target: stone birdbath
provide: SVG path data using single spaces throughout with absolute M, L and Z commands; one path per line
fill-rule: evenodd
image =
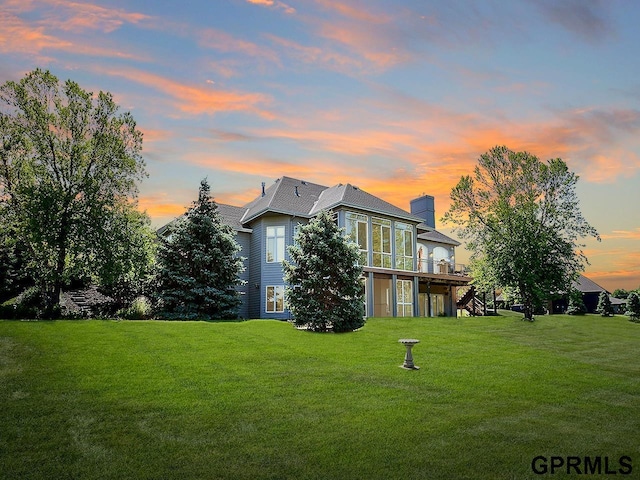
M 413 361 L 412 351 L 412 347 L 416 344 L 420 342 L 419 340 L 415 339 L 400 339 L 399 342 L 406 346 L 406 352 L 404 362 L 402 368 L 413 370 L 417 370 L 421 367 L 416 366 Z

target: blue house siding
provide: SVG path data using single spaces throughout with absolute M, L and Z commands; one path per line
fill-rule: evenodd
M 291 244 L 292 232 L 291 217 L 287 215 L 270 215 L 262 217 L 262 220 L 260 229 L 262 237 L 261 246 L 261 275 L 260 302 L 261 318 L 286 320 L 290 318 L 290 314 L 286 309 L 282 312 L 267 312 L 266 305 L 267 302 L 266 291 L 267 286 L 284 286 L 282 261 L 267 262 L 267 238 L 266 233 L 268 227 L 284 226 L 285 230 L 284 236 L 285 242 L 285 258 L 288 258 L 287 250 L 287 246 Z
M 248 314 L 249 318 L 262 318 L 261 301 L 261 296 L 259 293 L 262 288 L 261 270 L 262 264 L 262 259 L 264 255 L 264 231 L 262 220 L 258 220 L 251 225 L 252 231 L 250 244 L 251 256 L 248 261 L 249 271 L 249 279 L 248 290 L 249 294 L 248 307 Z

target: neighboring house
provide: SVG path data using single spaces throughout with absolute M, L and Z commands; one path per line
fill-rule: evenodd
M 608 294 L 611 300 L 615 312 L 618 313 L 620 309 L 625 308 L 621 305 L 625 302 L 611 296 L 609 292 L 592 280 L 581 274 L 580 277 L 573 283 L 573 287 L 582 293 L 585 306 L 588 313 L 595 313 L 598 305 L 600 292 L 604 292 Z M 563 313 L 567 310 L 568 304 L 568 298 L 564 296 L 560 298 L 552 301 L 552 313 Z
M 464 268 L 455 263 L 455 248 L 459 243 L 435 230 L 434 198 L 426 195 L 411 201 L 411 213 L 399 208 L 350 184 L 340 184 L 328 187 L 288 177 L 280 177 L 268 189 L 263 182 L 261 195 L 243 207 L 218 204 L 223 221 L 235 229 L 246 269 L 241 278 L 247 282 L 240 290 L 243 300 L 240 316 L 244 318 L 290 319 L 290 313 L 287 309 L 282 267 L 282 261 L 288 258 L 287 247 L 293 243 L 297 229 L 323 210 L 329 210 L 334 213 L 339 226 L 345 228 L 345 234 L 360 246 L 364 275 L 366 316 L 377 317 L 456 315 L 456 287 L 468 284 L 471 279 L 465 275 Z M 165 236 L 169 231 L 166 225 L 157 232 Z

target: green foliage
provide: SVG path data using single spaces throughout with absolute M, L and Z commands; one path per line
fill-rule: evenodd
M 2 220 L 2 214 L 0 211 L 0 302 L 13 297 L 21 292 L 31 284 L 25 273 L 26 259 L 26 246 L 14 230 Z
M 596 310 L 597 313 L 600 313 L 601 316 L 606 317 L 612 316 L 614 313 L 612 304 L 608 292 L 601 292 L 599 296 L 598 303 Z
M 153 314 L 153 307 L 150 300 L 144 296 L 139 296 L 132 301 L 130 306 L 117 312 L 117 316 L 130 320 L 144 320 L 152 318 Z
M 316 331 L 323 332 L 327 331 L 340 332 L 352 331 L 364 325 L 363 287 L 361 281 L 362 268 L 359 264 L 360 256 L 358 245 L 346 238 L 329 211 L 323 211 L 306 225 L 300 228 L 293 245 L 288 248 L 291 261 L 283 261 L 284 277 L 288 285 L 286 292 L 287 301 L 294 318 L 294 325 Z
M 150 296 L 153 290 L 156 267 L 157 237 L 152 229 L 147 215 L 136 210 L 120 205 L 121 211 L 110 218 L 110 222 L 102 227 L 107 234 L 103 237 L 101 249 L 105 257 L 105 261 L 100 264 L 96 275 L 99 279 L 104 293 L 113 298 L 118 306 L 124 306 L 141 296 Z
M 168 237 L 161 239 L 158 255 L 157 298 L 162 316 L 166 318 L 185 319 L 230 319 L 237 318 L 241 300 L 235 286 L 242 284 L 239 276 L 244 269 L 243 260 L 238 254 L 240 247 L 235 239 L 235 235 L 231 227 L 223 223 L 216 204 L 211 197 L 209 183 L 204 178 L 200 186 L 198 199 L 184 216 L 174 224 Z
M 579 290 L 575 289 L 571 289 L 569 293 L 569 299 L 566 314 L 571 315 L 584 315 L 587 311 L 586 307 L 583 300 L 583 294 Z
M 629 295 L 627 299 L 627 310 L 625 313 L 629 318 L 630 321 L 635 322 L 640 322 L 640 296 L 637 292 L 633 291 Z
M 71 80 L 61 83 L 50 72 L 36 69 L 18 82 L 9 81 L 0 87 L 0 222 L 24 242 L 26 264 L 23 268 L 44 296 L 47 314 L 53 316 L 63 286 L 75 279 L 99 279 L 114 270 L 113 262 L 126 261 L 123 256 L 113 255 L 122 243 L 127 244 L 129 237 L 118 230 L 124 218 L 134 215 L 137 184 L 146 174 L 141 154 L 142 135 L 130 113 L 120 113 L 111 95 L 103 92 L 93 95 Z
M 623 299 L 627 299 L 630 293 L 628 290 L 624 289 L 615 289 L 612 294 L 614 298 Z
M 472 176 L 463 176 L 451 193 L 451 208 L 444 214 L 443 221 L 454 225 L 454 229 L 467 243 L 467 247 L 472 253 L 472 259 L 482 283 L 514 288 L 522 300 L 526 319 L 533 320 L 533 312 L 541 307 L 556 292 L 567 291 L 587 261 L 578 239 L 588 236 L 597 236 L 597 232 L 582 216 L 575 190 L 578 177 L 570 171 L 561 159 L 552 159 L 545 163 L 527 152 L 514 152 L 505 147 L 496 147 L 481 156 Z

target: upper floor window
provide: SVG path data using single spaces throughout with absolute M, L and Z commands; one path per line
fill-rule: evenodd
M 266 262 L 281 262 L 284 260 L 285 250 L 285 226 L 271 226 L 266 228 Z
M 372 217 L 372 239 L 373 267 L 392 268 L 391 242 L 391 221 L 386 219 Z
M 360 259 L 361 265 L 368 265 L 368 220 L 366 215 L 358 214 L 351 212 L 347 212 L 345 216 L 346 222 L 346 235 L 359 246 L 361 261 Z
M 399 222 L 395 222 L 395 242 L 396 268 L 402 270 L 413 270 L 414 240 L 413 229 L 412 225 Z

